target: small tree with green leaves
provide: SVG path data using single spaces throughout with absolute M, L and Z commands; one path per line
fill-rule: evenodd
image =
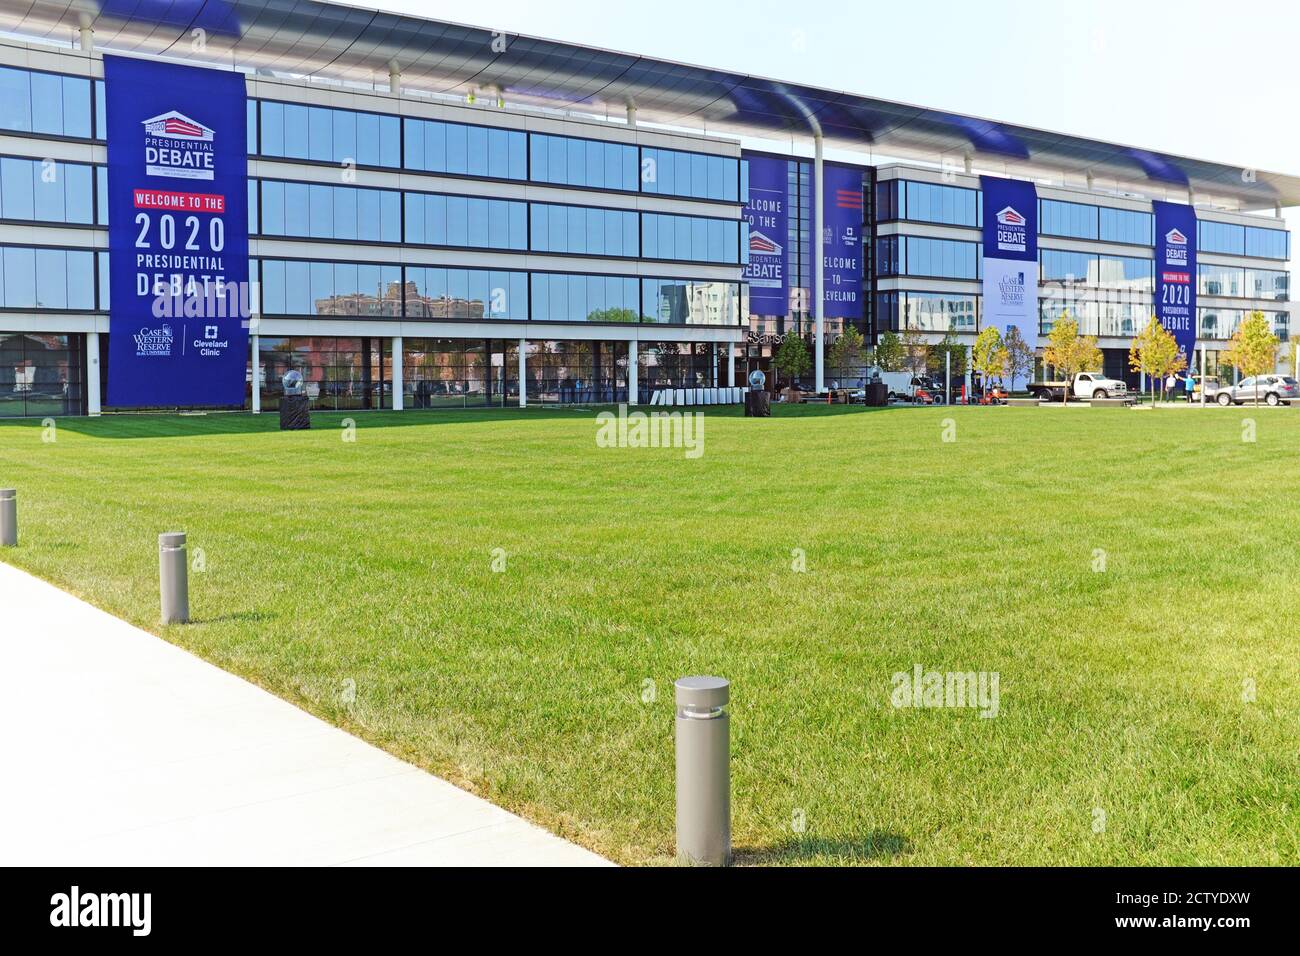
M 964 377 L 966 362 L 966 348 L 958 342 L 956 330 L 950 326 L 940 342 L 930 348 L 930 370 L 936 373 L 942 373 L 950 368 L 952 377 L 959 378 Z
M 1006 373 L 1008 354 L 1001 333 L 997 327 L 991 325 L 986 327 L 978 334 L 972 350 L 972 367 L 980 376 L 986 388 L 995 377 L 1000 381 Z
M 789 378 L 791 385 L 801 376 L 809 371 L 813 362 L 806 344 L 801 336 L 792 332 L 786 335 L 773 360 L 773 364 Z
M 874 351 L 876 364 L 882 371 L 891 372 L 903 371 L 904 367 L 904 351 L 902 343 L 897 334 L 891 331 L 887 331 L 880 336 Z
M 827 351 L 827 361 L 830 368 L 837 371 L 842 378 L 851 370 L 860 368 L 862 364 L 863 337 L 856 327 L 850 324 L 846 324 L 842 333 Z
M 1153 313 L 1147 326 L 1133 338 L 1129 352 L 1129 365 L 1131 369 L 1145 374 L 1152 383 L 1152 397 L 1154 402 L 1157 385 L 1162 388 L 1166 375 L 1187 369 L 1187 360 L 1174 335 L 1165 329 Z
M 914 329 L 908 329 L 903 334 L 901 342 L 904 353 L 904 361 L 906 369 L 914 375 L 921 375 L 926 371 L 930 346 L 925 336 L 921 331 Z
M 1032 373 L 1034 365 L 1034 351 L 1024 339 L 1017 326 L 1012 325 L 1008 327 L 1007 333 L 1004 339 L 1004 346 L 1007 354 L 1006 367 L 1006 373 L 1010 381 L 1011 391 L 1014 391 L 1017 378 L 1023 375 L 1027 379 Z
M 1267 318 L 1262 311 L 1254 310 L 1246 317 L 1232 337 L 1223 355 L 1224 359 L 1247 376 L 1257 376 L 1273 371 L 1276 365 L 1279 345 L 1279 341 L 1273 333 Z M 1258 406 L 1259 388 L 1254 389 L 1254 403 Z
M 1080 336 L 1077 323 L 1066 309 L 1054 324 L 1044 351 L 1044 363 L 1053 367 L 1064 377 L 1066 385 L 1063 391 L 1063 404 L 1068 403 L 1072 389 L 1072 379 L 1077 372 L 1099 370 L 1103 363 L 1103 356 L 1094 336 Z

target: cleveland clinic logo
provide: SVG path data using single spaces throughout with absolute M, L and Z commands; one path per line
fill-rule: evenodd
M 1188 266 L 1188 239 L 1178 228 L 1173 228 L 1165 234 L 1165 244 L 1166 265 L 1184 267 Z
M 174 110 L 143 120 L 146 169 L 146 173 L 151 176 L 198 180 L 214 180 L 214 130 Z
M 139 332 L 133 335 L 137 351 L 137 357 L 170 357 L 174 338 L 172 328 L 165 324 L 153 330 L 143 326 Z
M 1006 206 L 996 214 L 996 237 L 998 250 L 1024 253 L 1027 249 L 1027 222 L 1025 216 L 1010 206 Z

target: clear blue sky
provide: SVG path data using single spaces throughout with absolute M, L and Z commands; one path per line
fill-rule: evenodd
M 1300 175 L 1300 136 L 1295 119 L 1293 40 L 1300 28 L 1300 9 L 1276 2 L 1187 0 L 1152 5 L 1138 0 L 1077 0 L 1069 5 L 1040 0 L 934 0 L 896 4 L 851 4 L 826 0 L 660 0 L 626 4 L 612 0 L 502 0 L 480 7 L 425 0 L 379 0 L 382 8 L 807 83 L 1243 166 Z M 1173 107 L 1157 107 L 1156 95 L 1163 89 Z M 1293 229 L 1300 216 L 1294 209 L 1287 215 Z

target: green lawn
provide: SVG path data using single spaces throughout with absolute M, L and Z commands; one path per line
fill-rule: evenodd
M 44 442 L 40 422 L 0 422 L 0 484 L 19 488 L 22 544 L 2 556 L 408 759 L 623 863 L 669 863 L 673 852 L 673 678 L 715 672 L 733 681 L 733 816 L 738 861 L 752 863 L 1027 864 L 1295 864 L 1300 862 L 1300 654 L 1296 641 L 1299 411 L 1288 409 L 849 409 L 805 406 L 753 421 L 721 409 L 708 414 L 703 457 L 688 460 L 680 449 L 598 449 L 592 411 L 356 413 L 356 442 L 342 441 L 341 415 L 315 414 L 311 433 L 278 433 L 273 416 L 135 417 L 60 420 L 56 442 Z M 999 673 L 1000 713 L 891 707 L 892 674 L 924 669 Z M 193 625 L 158 628 L 156 535 L 184 529 L 207 563 L 192 579 Z M 1243 442 L 1243 419 L 1255 419 L 1257 441 Z M 792 571 L 793 549 L 806 553 L 806 572 Z M 505 549 L 505 571 L 492 571 L 493 549 Z M 940 440 L 950 418 L 956 441 Z

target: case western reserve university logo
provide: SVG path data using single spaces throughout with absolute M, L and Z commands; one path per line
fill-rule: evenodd
M 214 130 L 174 110 L 143 120 L 146 168 L 147 175 L 194 180 L 213 180 L 215 167 L 214 158 Z
M 1015 273 L 1004 274 L 999 280 L 998 284 L 1000 303 L 1005 308 L 1022 308 L 1025 300 L 1025 273 L 1021 271 Z
M 997 247 L 999 251 L 1006 251 L 1024 253 L 1027 249 L 1027 229 L 1026 218 L 1011 206 L 1006 206 L 996 214 L 997 227 L 996 231 Z
M 137 351 L 137 357 L 167 357 L 171 355 L 174 336 L 170 326 L 165 324 L 158 328 L 153 329 L 143 327 L 133 335 Z

